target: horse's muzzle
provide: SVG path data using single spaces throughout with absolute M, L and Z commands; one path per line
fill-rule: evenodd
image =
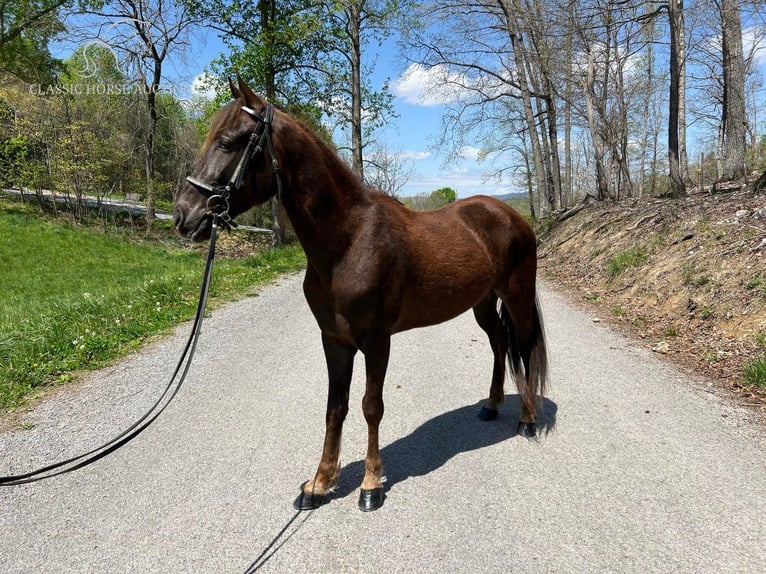
M 185 209 L 181 206 L 177 204 L 173 211 L 173 222 L 175 230 L 182 236 L 188 238 L 195 242 L 201 242 L 209 239 L 212 229 L 212 222 L 207 210 L 204 208 Z

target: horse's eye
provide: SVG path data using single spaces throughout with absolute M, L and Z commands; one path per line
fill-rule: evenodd
M 217 146 L 220 150 L 225 151 L 230 151 L 232 148 L 231 143 L 229 140 L 225 139 L 219 139 Z

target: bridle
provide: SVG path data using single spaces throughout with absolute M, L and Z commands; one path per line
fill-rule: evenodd
M 256 156 L 264 151 L 264 144 L 272 158 L 272 166 L 277 184 L 277 197 L 281 202 L 282 190 L 282 185 L 279 173 L 279 165 L 274 152 L 272 137 L 273 106 L 268 102 L 262 114 L 246 106 L 240 108 L 253 118 L 257 123 L 234 171 L 228 182 L 225 186 L 213 186 L 190 176 L 185 179 L 207 198 L 207 216 L 217 215 L 219 224 L 224 228 L 229 230 L 238 226 L 229 215 L 229 199 L 232 192 L 240 189 L 251 163 Z

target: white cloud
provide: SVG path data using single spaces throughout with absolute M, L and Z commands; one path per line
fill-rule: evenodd
M 430 159 L 432 154 L 428 151 L 404 151 L 397 154 L 401 159 L 409 161 L 422 161 Z
M 472 161 L 476 161 L 479 159 L 481 152 L 479 148 L 471 146 L 466 145 L 466 146 L 461 147 L 458 153 L 461 158 Z
M 445 65 L 439 65 L 428 67 L 413 62 L 402 75 L 393 82 L 392 87 L 393 93 L 411 104 L 426 106 L 436 106 L 455 102 L 459 100 L 461 91 L 459 87 L 462 83 L 463 78 L 460 74 L 452 73 Z
M 195 76 L 191 83 L 190 90 L 192 95 L 208 99 L 213 99 L 216 94 L 214 85 L 217 81 L 216 77 L 204 72 Z
M 756 65 L 760 65 L 766 61 L 766 38 L 764 38 L 764 30 L 760 27 L 750 27 L 743 30 L 743 43 L 744 53 L 746 57 L 751 53 Z

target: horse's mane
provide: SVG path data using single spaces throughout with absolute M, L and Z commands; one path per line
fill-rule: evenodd
M 303 119 L 290 114 L 286 114 L 290 121 L 294 122 L 303 134 L 309 141 L 320 153 L 322 159 L 327 167 L 332 173 L 334 178 L 342 180 L 346 186 L 365 193 L 378 191 L 368 187 L 354 170 L 343 160 L 334 146 L 326 141 L 318 135 L 310 124 Z M 300 145 L 300 143 L 296 139 L 295 145 Z

